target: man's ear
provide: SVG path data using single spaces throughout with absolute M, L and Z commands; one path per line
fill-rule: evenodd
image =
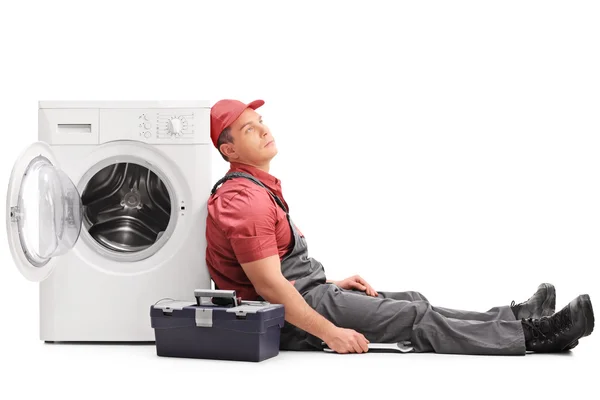
M 234 147 L 232 143 L 225 143 L 220 146 L 220 151 L 229 159 L 237 159 L 238 157 L 237 153 L 235 151 Z

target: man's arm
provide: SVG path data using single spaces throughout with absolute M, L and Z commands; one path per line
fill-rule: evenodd
M 310 307 L 290 282 L 285 279 L 281 272 L 280 260 L 278 254 L 263 259 L 247 263 L 241 263 L 242 267 L 258 294 L 267 301 L 271 303 L 283 304 L 285 309 L 285 319 L 295 326 L 323 340 L 330 348 L 339 353 L 356 352 L 360 353 L 368 351 L 368 340 L 361 334 L 352 330 L 337 327 Z

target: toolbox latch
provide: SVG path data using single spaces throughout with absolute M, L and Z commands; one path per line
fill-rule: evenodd
M 199 327 L 211 327 L 213 326 L 212 309 L 198 308 L 196 308 L 195 318 L 196 326 Z

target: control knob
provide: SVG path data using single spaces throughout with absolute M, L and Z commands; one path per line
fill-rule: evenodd
M 179 117 L 173 117 L 169 119 L 167 129 L 168 129 L 168 133 L 172 136 L 182 136 L 183 122 Z

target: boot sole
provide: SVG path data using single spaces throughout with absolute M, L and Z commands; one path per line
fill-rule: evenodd
M 554 314 L 555 310 L 555 304 L 556 296 L 555 287 L 551 284 L 544 284 L 546 291 L 546 298 L 542 304 L 542 311 L 541 316 L 550 316 Z M 546 312 L 543 310 L 549 310 Z
M 595 320 L 591 303 L 591 301 L 588 294 L 581 296 L 581 305 L 584 312 L 583 314 L 586 322 L 586 328 L 584 332 L 580 338 L 588 336 L 591 334 L 594 328 Z M 565 345 L 564 351 L 568 351 L 572 349 L 578 345 L 578 339 L 575 340 L 566 346 Z
M 589 336 L 593 332 L 595 321 L 592 305 L 590 300 L 589 295 L 585 294 L 586 295 L 582 295 L 582 307 L 584 310 L 584 316 L 586 320 L 586 330 L 582 337 Z
M 568 351 L 572 349 L 578 345 L 578 340 L 575 340 L 575 341 L 568 345 L 564 350 L 564 351 Z

